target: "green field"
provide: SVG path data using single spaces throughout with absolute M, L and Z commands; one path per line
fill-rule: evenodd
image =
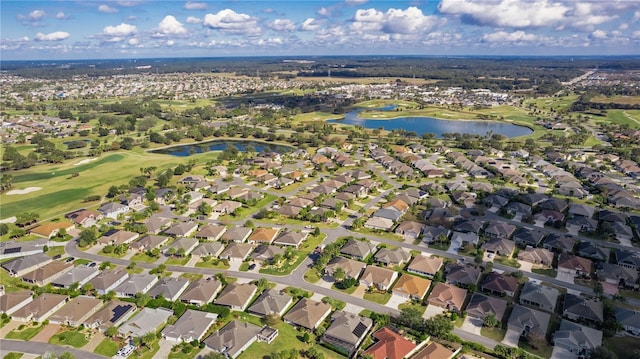
M 117 352 L 119 348 L 119 343 L 115 342 L 108 338 L 106 338 L 95 348 L 94 353 L 102 355 L 107 357 L 111 357 L 115 355 Z
M 76 348 L 80 348 L 88 343 L 88 341 L 83 333 L 76 331 L 66 331 L 55 335 L 50 338 L 49 343 L 56 345 L 68 345 Z
M 15 339 L 20 340 L 27 341 L 34 337 L 41 331 L 44 329 L 44 325 L 26 327 L 30 324 L 25 324 L 25 328 L 21 330 L 15 329 L 6 334 L 5 339 Z

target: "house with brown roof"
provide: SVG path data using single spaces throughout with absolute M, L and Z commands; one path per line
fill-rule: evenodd
M 0 297 L 0 313 L 5 313 L 9 316 L 19 309 L 31 302 L 33 299 L 32 293 L 25 290 L 21 290 L 16 292 L 3 293 Z
M 570 293 L 565 296 L 562 315 L 565 317 L 575 321 L 582 321 L 597 324 L 604 322 L 604 305 L 602 301 L 595 298 L 590 298 L 585 296 L 570 294 Z
M 459 346 L 456 350 L 452 350 L 436 342 L 432 341 L 425 347 L 416 354 L 412 359 L 450 359 L 457 355 L 461 350 L 463 346 Z
M 397 210 L 399 212 L 404 213 L 408 210 L 409 206 L 407 203 L 400 199 L 396 198 L 382 205 L 382 208 L 389 208 Z
M 167 247 L 164 251 L 165 255 L 169 255 L 169 251 L 174 251 L 174 255 L 183 257 L 187 256 L 198 246 L 200 242 L 197 238 L 189 237 L 179 237 L 169 245 Z
M 248 283 L 229 283 L 222 291 L 216 299 L 214 303 L 216 304 L 230 307 L 232 310 L 243 311 L 247 308 L 251 300 L 256 293 L 258 288 L 254 284 Z
M 397 278 L 398 274 L 396 271 L 389 269 L 370 265 L 365 268 L 363 273 L 360 278 L 360 283 L 367 287 L 376 287 L 377 289 L 385 291 L 388 290 Z
M 178 222 L 174 224 L 163 233 L 175 237 L 188 237 L 194 233 L 198 230 L 198 224 L 195 222 Z
M 498 321 L 502 321 L 505 312 L 508 304 L 506 300 L 478 293 L 474 293 L 469 302 L 466 308 L 467 314 L 471 317 L 483 320 L 490 314 L 494 315 Z
M 41 267 L 38 268 L 33 271 L 26 274 L 22 277 L 23 282 L 34 284 L 40 286 L 44 286 L 50 283 L 55 279 L 69 271 L 74 268 L 73 263 L 67 263 L 60 261 L 53 261 Z
M 99 295 L 103 295 L 113 290 L 123 282 L 128 279 L 129 275 L 127 271 L 123 268 L 117 268 L 115 269 L 105 270 L 100 273 L 95 277 L 89 281 L 94 289 L 96 290 Z
M 264 228 L 262 227 L 254 229 L 250 236 L 247 238 L 247 242 L 253 244 L 271 244 L 275 239 L 279 233 L 279 229 L 275 228 Z
M 316 328 L 328 317 L 332 310 L 332 305 L 306 298 L 303 298 L 291 308 L 283 318 L 285 322 L 311 330 Z
M 220 239 L 227 229 L 225 226 L 214 224 L 208 224 L 201 227 L 194 237 L 199 239 L 212 241 L 216 241 Z
M 478 282 L 483 271 L 478 267 L 460 264 L 458 263 L 450 263 L 445 266 L 445 274 L 446 282 L 455 285 L 466 287 L 475 286 Z
M 51 324 L 59 324 L 73 326 L 78 326 L 82 324 L 91 316 L 99 310 L 103 305 L 102 300 L 91 296 L 78 296 L 78 297 L 71 299 L 48 318 Z
M 394 232 L 408 239 L 413 239 L 413 240 L 417 239 L 422 233 L 426 225 L 422 223 L 413 221 L 403 221 L 395 228 Z
M 133 232 L 122 230 L 113 229 L 115 230 L 110 230 L 106 232 L 98 239 L 98 243 L 102 245 L 117 245 L 128 244 L 140 237 L 140 234 Z
M 169 240 L 169 237 L 164 236 L 152 235 L 144 235 L 144 236 L 135 241 L 129 245 L 129 249 L 140 251 L 138 252 L 143 252 L 147 250 L 150 250 L 164 246 Z
M 481 248 L 487 253 L 491 253 L 497 255 L 508 257 L 511 257 L 515 249 L 515 242 L 504 238 L 492 237 L 488 241 L 481 245 Z
M 460 312 L 466 298 L 467 290 L 445 283 L 438 282 L 433 288 L 427 300 L 430 305 L 434 305 L 448 310 L 452 312 Z
M 304 232 L 292 231 L 288 230 L 283 232 L 274 240 L 273 244 L 277 245 L 286 246 L 297 248 L 301 245 L 308 236 L 308 233 Z
M 143 223 L 147 229 L 147 233 L 159 234 L 163 230 L 169 226 L 171 222 L 171 219 L 158 216 L 152 216 L 147 219 Z
M 590 277 L 591 274 L 592 264 L 591 260 L 584 258 L 564 253 L 561 253 L 558 258 L 557 266 L 558 272 L 565 273 L 574 277 Z
M 266 316 L 272 314 L 277 314 L 280 318 L 293 301 L 293 298 L 288 294 L 283 291 L 278 291 L 274 289 L 268 289 L 263 292 L 247 310 L 249 312 L 261 316 Z
M 223 233 L 220 239 L 221 241 L 242 243 L 248 238 L 252 231 L 252 228 L 240 227 L 232 227 Z
M 375 251 L 376 247 L 368 241 L 357 240 L 353 239 L 350 239 L 341 247 L 340 252 L 341 254 L 349 256 L 354 259 L 363 260 Z
M 11 319 L 18 321 L 23 322 L 35 321 L 33 322 L 41 322 L 45 320 L 66 303 L 68 296 L 48 293 L 44 293 L 37 297 L 32 301 L 14 312 Z
M 79 226 L 87 228 L 92 226 L 96 224 L 100 220 L 105 217 L 100 212 L 92 210 L 82 209 L 66 214 L 65 218 L 69 219 Z
M 366 265 L 365 263 L 351 259 L 346 258 L 341 256 L 336 256 L 330 260 L 324 269 L 324 274 L 333 277 L 334 272 L 338 268 L 342 268 L 345 274 L 345 278 L 353 278 L 358 279 Z
M 401 359 L 410 356 L 412 352 L 416 349 L 416 344 L 397 333 L 387 327 L 383 327 L 371 335 L 375 338 L 375 343 L 365 350 L 362 354 L 362 356 L 369 355 L 375 359 Z
M 492 293 L 496 295 L 513 297 L 518 287 L 518 279 L 512 276 L 503 273 L 493 272 L 489 272 L 485 277 L 480 288 L 484 291 Z
M 101 309 L 84 322 L 84 325 L 89 328 L 97 328 L 98 330 L 103 332 L 112 326 L 118 327 L 132 316 L 135 312 L 137 308 L 135 304 L 115 300 L 109 302 Z
M 51 222 L 40 225 L 28 231 L 32 234 L 42 237 L 49 238 L 49 239 L 57 235 L 61 229 L 68 231 L 76 227 L 75 226 L 74 223 L 67 221 L 59 221 L 57 222 Z
M 248 243 L 234 243 L 230 243 L 220 254 L 219 257 L 221 259 L 227 259 L 233 261 L 244 261 L 249 255 L 253 249 L 253 245 Z
M 242 207 L 242 203 L 236 201 L 226 200 L 214 205 L 213 207 L 213 212 L 218 213 L 222 215 L 226 214 L 230 214 L 234 212 L 238 209 Z
M 428 290 L 431 285 L 431 281 L 423 278 L 406 274 L 402 274 L 395 284 L 392 289 L 392 293 L 404 298 L 408 300 L 415 300 L 420 301 L 424 297 Z
M 527 248 L 518 252 L 517 258 L 522 261 L 545 267 L 551 267 L 553 262 L 554 254 L 550 251 L 544 248 L 537 248 L 527 247 Z
M 178 299 L 184 303 L 191 304 L 200 306 L 212 302 L 216 295 L 223 287 L 222 283 L 218 280 L 212 277 L 203 278 L 203 277 L 191 283 Z
M 413 273 L 431 278 L 433 278 L 436 274 L 441 268 L 443 264 L 442 258 L 436 257 L 428 256 L 421 254 L 415 256 L 409 264 L 406 269 L 408 272 Z
M 501 238 L 506 239 L 510 238 L 516 230 L 517 228 L 516 226 L 505 222 L 498 221 L 496 222 L 491 222 L 484 230 L 485 234 L 489 235 L 493 237 Z

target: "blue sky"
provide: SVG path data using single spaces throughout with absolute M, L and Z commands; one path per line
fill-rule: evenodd
M 128 58 L 154 57 L 340 55 L 394 54 L 401 55 L 640 55 L 640 0 L 597 0 L 593 1 L 559 0 L 454 0 L 404 1 L 349 0 L 335 1 L 298 0 L 278 1 L 172 1 L 133 0 L 113 1 L 13 1 L 1 0 L 1 31 L 0 56 L 2 60 Z

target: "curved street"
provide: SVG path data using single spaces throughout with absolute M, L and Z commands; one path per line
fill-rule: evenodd
M 56 345 L 44 343 L 39 343 L 35 344 L 31 342 L 25 341 L 4 339 L 0 339 L 0 356 L 3 357 L 10 352 L 25 353 L 37 355 L 42 355 L 47 352 L 52 352 L 59 355 L 65 352 L 68 352 L 72 354 L 78 359 L 104 359 L 108 357 L 77 349 L 70 347 Z

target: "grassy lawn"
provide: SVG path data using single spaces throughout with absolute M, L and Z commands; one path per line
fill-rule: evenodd
M 111 357 L 115 355 L 119 349 L 119 344 L 120 343 L 112 341 L 110 338 L 106 338 L 95 348 L 94 353 L 102 355 L 107 357 Z
M 413 308 L 419 310 L 421 315 L 425 312 L 427 307 L 416 303 L 409 302 L 407 303 L 403 303 L 398 306 L 398 310 L 402 310 L 406 308 Z
M 83 333 L 76 331 L 66 331 L 55 335 L 50 338 L 49 343 L 56 345 L 67 345 L 72 346 L 76 348 L 80 348 L 88 343 L 88 341 Z
M 270 345 L 263 342 L 255 342 L 245 351 L 237 359 L 253 359 L 264 358 L 273 353 L 291 349 L 303 350 L 309 348 L 310 345 L 302 342 L 299 338 L 303 334 L 288 324 L 282 322 L 274 326 L 279 332 L 278 336 Z M 324 354 L 326 359 L 333 359 L 344 358 L 343 356 L 321 346 L 316 344 L 315 346 L 320 352 Z
M 429 248 L 432 248 L 443 251 L 447 251 L 448 250 L 450 246 L 450 242 L 434 242 L 434 243 L 427 244 Z
M 382 293 L 376 292 L 372 292 L 374 293 L 366 293 L 363 295 L 363 299 L 371 301 L 383 305 L 387 303 L 391 297 L 391 294 L 386 292 Z
M 25 354 L 21 353 L 13 352 L 9 352 L 2 358 L 5 359 L 19 359 Z
M 189 262 L 190 258 L 188 257 L 184 258 L 180 257 L 175 257 L 177 258 L 172 258 L 168 259 L 165 263 L 167 265 L 172 265 L 183 266 L 187 263 Z
M 307 238 L 301 246 L 293 260 L 286 262 L 279 267 L 260 268 L 259 273 L 274 275 L 288 275 L 300 265 L 308 256 L 325 238 L 326 234 L 322 233 L 321 235 L 317 236 L 311 236 Z
M 231 218 L 248 218 L 260 209 L 264 207 L 278 198 L 278 197 L 270 194 L 266 194 L 264 198 L 257 202 L 256 205 L 248 207 L 242 207 L 236 210 Z
M 325 297 L 321 300 L 331 305 L 334 310 L 343 310 L 346 305 L 347 304 L 343 301 L 336 299 L 334 299 L 329 297 Z
M 221 260 L 215 264 L 211 262 L 204 262 L 200 261 L 195 264 L 195 267 L 202 268 L 217 269 L 224 270 L 229 269 L 229 265 L 224 263 L 226 262 Z
M 171 353 L 169 353 L 168 359 L 191 359 L 195 358 L 198 353 L 202 350 L 198 346 L 194 347 L 187 343 L 177 347 L 175 353 L 173 347 Z M 183 348 L 187 348 L 188 350 L 186 353 L 182 351 Z
M 488 328 L 482 327 L 480 332 L 482 336 L 492 339 L 498 342 L 501 342 L 504 338 L 506 333 L 506 329 L 498 328 Z
M 156 257 L 148 256 L 148 255 L 144 253 L 139 253 L 141 254 L 137 254 L 131 257 L 130 261 L 149 263 L 153 263 L 159 259 Z
M 353 294 L 356 290 L 358 286 L 355 286 L 355 285 L 347 289 L 344 289 L 344 290 L 337 287 L 336 286 L 334 283 L 331 287 L 331 289 L 348 294 Z
M 137 359 L 152 359 L 156 352 L 158 351 L 160 347 L 158 342 L 154 342 L 150 351 L 147 347 L 144 347 L 136 349 L 132 355 L 128 358 Z
M 27 327 L 22 330 L 15 329 L 9 332 L 5 337 L 7 339 L 15 339 L 20 340 L 27 341 L 36 336 L 44 327 L 43 325 L 40 325 L 36 327 Z
M 317 283 L 321 278 L 321 274 L 314 269 L 312 268 L 305 272 L 304 277 L 305 280 L 310 283 Z
M 630 298 L 638 300 L 640 300 L 640 292 L 631 290 L 620 290 L 619 293 L 622 296 L 626 298 Z
M 48 256 L 53 257 L 57 255 L 59 255 L 61 256 L 65 254 L 65 251 L 64 246 L 53 246 L 55 247 L 50 247 L 48 251 L 46 253 Z
M 550 358 L 552 354 L 553 350 L 553 346 L 549 345 L 544 345 L 537 349 L 534 349 L 525 342 L 527 341 L 521 340 L 519 343 L 519 347 L 528 352 L 543 358 Z
M 535 273 L 549 276 L 550 277 L 555 278 L 557 275 L 557 271 L 553 269 L 534 268 L 532 268 L 532 272 Z
M 495 262 L 508 266 L 515 268 L 519 268 L 520 266 L 520 264 L 516 259 L 512 258 L 508 258 L 500 256 L 496 256 L 494 260 Z
M 640 342 L 637 338 L 631 337 L 614 337 L 610 338 L 604 338 L 603 345 L 616 354 L 618 359 L 631 359 L 635 358 L 635 352 L 640 351 Z

